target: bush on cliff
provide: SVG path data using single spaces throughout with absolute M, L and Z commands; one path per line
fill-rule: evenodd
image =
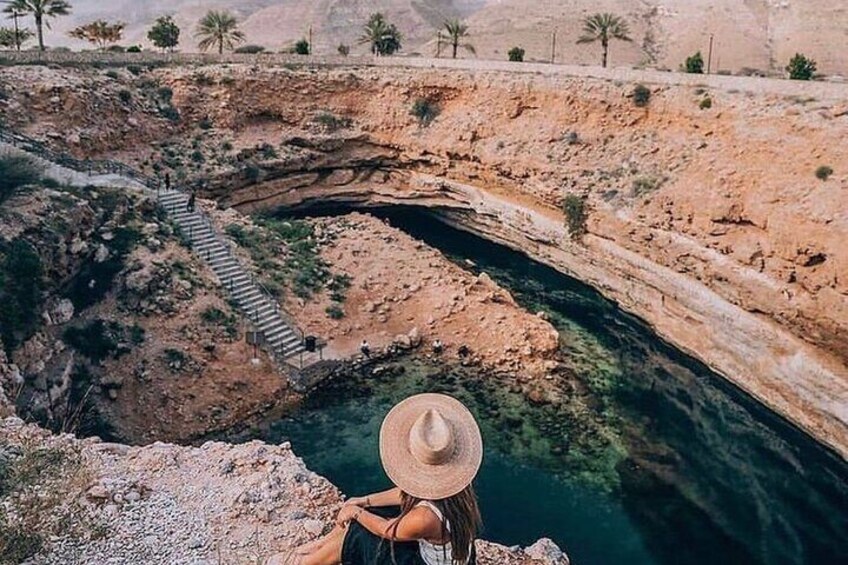
M 700 50 L 693 55 L 687 58 L 685 62 L 684 69 L 686 73 L 695 74 L 704 74 L 704 60 Z
M 7 154 L 5 155 L 0 155 L 0 204 L 15 194 L 21 189 L 27 186 L 37 184 L 42 178 L 41 172 L 34 161 L 28 156 Z
M 580 239 L 586 232 L 586 223 L 588 219 L 588 213 L 585 199 L 576 195 L 570 194 L 565 197 L 563 204 L 563 209 L 565 216 L 567 226 L 572 239 Z
M 645 107 L 649 104 L 651 96 L 651 90 L 647 87 L 641 84 L 639 84 L 634 87 L 632 94 L 632 98 L 634 103 L 637 107 Z
M 508 60 L 512 62 L 523 62 L 525 55 L 525 49 L 516 46 L 509 50 L 508 55 Z
M 831 167 L 826 165 L 822 165 L 817 168 L 815 174 L 816 178 L 820 180 L 825 181 L 835 172 Z
M 35 329 L 40 318 L 39 313 L 42 301 L 43 275 L 42 261 L 32 245 L 19 238 L 6 247 L 0 245 L 0 298 L 0 335 L 7 351 L 11 351 L 20 343 L 29 337 Z
M 787 66 L 786 70 L 791 80 L 812 80 L 817 69 L 817 63 L 813 60 L 808 58 L 800 53 L 796 53 Z
M 426 98 L 419 98 L 415 100 L 412 109 L 410 113 L 418 119 L 419 125 L 424 127 L 428 126 L 437 118 L 440 113 L 440 109 L 437 103 Z

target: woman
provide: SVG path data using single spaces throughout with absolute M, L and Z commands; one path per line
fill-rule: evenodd
M 481 524 L 477 501 L 471 485 L 482 461 L 482 441 L 479 429 L 471 413 L 457 400 L 442 394 L 421 394 L 407 399 L 395 406 L 386 417 L 380 430 L 380 455 L 384 469 L 396 488 L 347 501 L 337 516 L 337 526 L 325 537 L 298 550 L 301 565 L 472 565 L 476 562 L 474 541 Z

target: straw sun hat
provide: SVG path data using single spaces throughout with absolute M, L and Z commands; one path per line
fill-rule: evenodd
M 479 428 L 472 414 L 462 403 L 450 396 L 428 393 L 410 397 L 396 405 L 384 419 L 380 432 L 380 453 L 383 466 L 388 476 L 396 486 L 413 497 L 429 500 L 438 500 L 450 497 L 460 492 L 470 485 L 477 473 L 482 461 L 482 440 Z

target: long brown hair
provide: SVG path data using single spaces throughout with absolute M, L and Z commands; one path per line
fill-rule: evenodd
M 451 557 L 453 563 L 464 565 L 468 562 L 471 555 L 472 545 L 482 525 L 482 520 L 474 488 L 470 485 L 461 492 L 451 497 L 442 500 L 430 501 L 442 511 L 443 518 L 441 525 L 441 539 L 450 541 L 452 553 Z M 401 515 L 394 524 L 392 535 L 395 538 L 400 520 L 415 508 L 422 500 L 401 492 Z

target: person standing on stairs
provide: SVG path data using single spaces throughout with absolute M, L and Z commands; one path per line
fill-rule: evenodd
M 190 212 L 194 212 L 195 210 L 196 198 L 196 194 L 195 190 L 192 190 L 189 197 L 187 204 L 187 211 Z

